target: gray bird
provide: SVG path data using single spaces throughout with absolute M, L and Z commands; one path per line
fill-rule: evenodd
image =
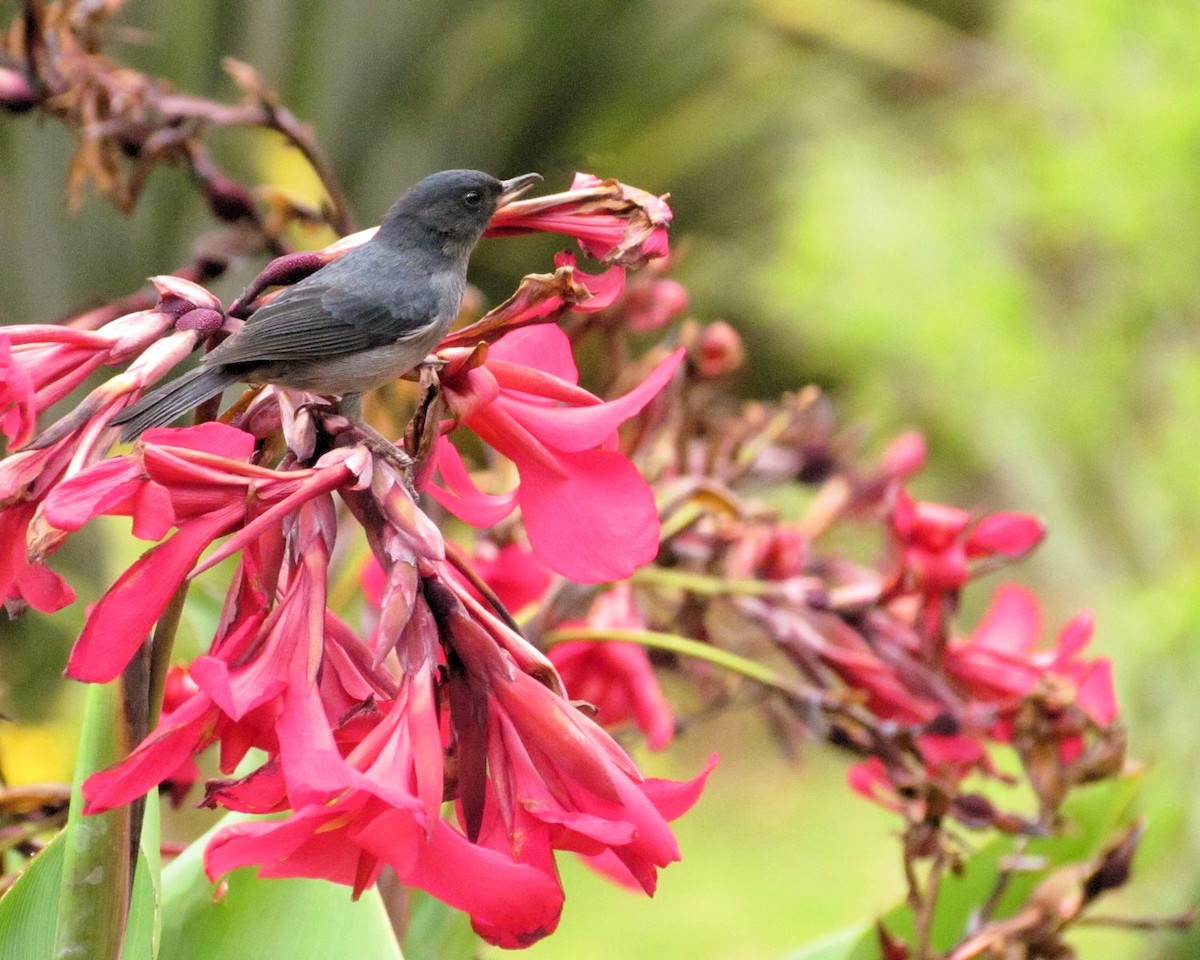
M 362 393 L 402 376 L 418 364 L 446 333 L 461 307 L 469 258 L 495 210 L 543 179 L 536 172 L 502 181 L 478 170 L 450 170 L 430 175 L 413 186 L 390 208 L 374 238 L 291 286 L 251 315 L 243 327 L 206 355 L 196 369 L 151 392 L 113 418 L 112 423 L 124 426 L 122 438 L 131 439 L 150 427 L 163 425 L 236 382 L 275 384 L 340 398 L 343 411 L 361 425 L 358 402 Z

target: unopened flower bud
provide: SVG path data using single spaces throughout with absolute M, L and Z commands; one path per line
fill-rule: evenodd
M 303 251 L 278 257 L 271 261 L 247 286 L 235 301 L 231 304 L 228 312 L 231 316 L 244 318 L 253 311 L 253 302 L 267 287 L 289 285 L 301 280 L 315 272 L 336 257 L 328 255 L 325 251 Z
M 175 329 L 182 331 L 195 331 L 199 339 L 206 339 L 216 333 L 221 327 L 224 322 L 224 316 L 220 311 L 206 308 L 195 308 L 183 314 L 176 319 Z
M 38 98 L 27 78 L 18 71 L 7 68 L 0 67 L 0 106 L 12 113 L 23 113 L 32 109 L 38 102 Z
M 241 219 L 257 220 L 258 210 L 253 196 L 247 188 L 222 174 L 215 174 L 206 182 L 206 197 L 210 209 L 215 217 L 226 222 L 235 222 Z
M 706 379 L 717 378 L 733 372 L 742 365 L 744 358 L 744 349 L 740 335 L 728 324 L 720 320 L 703 328 L 689 354 L 694 368 L 699 376 Z
M 221 302 L 214 294 L 198 284 L 178 276 L 168 275 L 159 275 L 150 278 L 150 282 L 159 293 L 159 301 L 155 308 L 157 312 L 179 317 L 194 309 L 221 310 Z
M 675 280 L 663 278 L 632 288 L 627 295 L 624 306 L 627 323 L 630 329 L 640 332 L 658 329 L 687 309 L 689 300 L 686 288 Z
M 894 439 L 886 448 L 882 457 L 882 472 L 890 479 L 904 480 L 921 470 L 925 464 L 927 456 L 927 447 L 924 435 L 917 431 L 907 431 Z

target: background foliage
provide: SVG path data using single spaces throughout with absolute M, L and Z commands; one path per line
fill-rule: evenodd
M 1200 12 L 1193 4 L 1064 1 L 702 0 L 687 4 L 650 0 L 320 3 L 308 0 L 166 4 L 131 0 L 109 50 L 204 96 L 232 96 L 219 62 L 226 53 L 256 64 L 298 115 L 311 122 L 353 198 L 361 224 L 374 222 L 401 188 L 432 169 L 473 165 L 507 176 L 535 168 L 560 184 L 578 167 L 674 194 L 679 276 L 692 288 L 696 315 L 729 318 L 750 342 L 745 392 L 765 396 L 813 379 L 835 393 L 845 418 L 861 421 L 876 439 L 909 425 L 929 434 L 934 460 L 921 493 L 966 504 L 1037 512 L 1052 534 L 1026 572 L 1046 596 L 1053 626 L 1084 605 L 1098 613 L 1100 651 L 1114 656 L 1135 755 L 1149 762 L 1143 801 L 1151 821 L 1136 883 L 1121 908 L 1175 911 L 1200 898 L 1194 677 L 1200 664 L 1196 475 L 1200 466 L 1197 254 L 1200 207 L 1200 62 L 1193 53 Z M 666 873 L 657 902 L 643 903 L 582 874 L 568 879 L 571 896 L 561 932 L 534 949 L 532 956 L 767 957 L 892 904 L 900 884 L 878 853 L 889 848 L 888 817 L 845 792 L 841 761 L 813 752 L 797 767 L 779 759 L 754 718 L 692 726 L 680 755 L 649 763 L 681 774 L 717 740 L 726 757 L 702 805 L 679 825 L 686 861 Z M 179 173 L 159 171 L 131 219 L 94 200 L 70 215 L 61 197 L 71 142 L 58 127 L 13 118 L 0 127 L 0 323 L 51 319 L 83 303 L 120 295 L 183 261 L 208 217 Z M 53 690 L 76 622 L 32 617 L 0 627 L 4 712 L 18 721 L 0 730 L 4 768 L 11 778 L 67 777 L 77 690 Z M 231 135 L 218 146 L 228 167 L 306 189 L 291 158 L 267 138 Z M 1200 939 L 1140 939 L 1104 932 L 1084 944 L 1088 958 L 1194 956 Z M 534 255 L 525 241 L 481 247 L 473 276 L 486 291 L 502 294 Z M 119 567 L 102 533 L 64 557 L 93 588 Z M 256 266 L 249 264 L 217 289 L 231 294 Z

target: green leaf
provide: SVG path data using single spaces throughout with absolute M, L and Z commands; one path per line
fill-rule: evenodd
M 52 957 L 58 911 L 58 895 L 66 843 L 63 833 L 59 833 L 29 864 L 14 884 L 0 900 L 0 956 L 27 958 L 35 960 Z
M 827 936 L 788 955 L 788 960 L 861 960 L 872 956 L 875 940 L 874 931 L 867 925 L 858 924 Z
M 59 917 L 59 902 L 66 849 L 69 845 L 68 828 L 59 833 L 31 863 L 0 901 L 0 957 L 24 960 L 51 960 L 57 956 L 55 944 Z M 144 851 L 140 853 L 124 947 L 121 960 L 152 960 L 157 955 L 154 928 L 157 918 L 153 870 Z
M 146 797 L 145 816 L 141 836 L 137 870 L 135 876 L 122 953 L 121 960 L 156 960 L 161 936 L 161 862 L 159 797 L 157 791 L 153 791 Z
M 174 960 L 328 960 L 332 957 L 347 957 L 356 960 L 403 960 L 379 893 L 373 888 L 353 902 L 348 888 L 327 881 L 300 879 L 258 879 L 250 867 L 226 875 L 226 889 L 215 903 L 215 889 L 202 872 L 203 847 L 216 829 L 245 818 L 228 816 L 207 834 L 196 841 L 163 870 L 163 919 L 161 956 Z
M 1026 901 L 1035 886 L 1051 871 L 1066 864 L 1086 861 L 1097 856 L 1119 829 L 1134 821 L 1141 776 L 1129 773 L 1121 778 L 1078 789 L 1065 806 L 1067 826 L 1059 835 L 1033 840 L 1026 851 L 1029 856 L 1045 858 L 1045 870 L 1014 875 L 999 905 L 997 916 L 1009 916 Z M 962 938 L 972 913 L 984 903 L 995 884 L 1001 860 L 1013 850 L 1014 840 L 1004 835 L 989 842 L 967 860 L 962 876 L 947 876 L 942 883 L 932 932 L 934 945 L 944 951 Z M 857 925 L 835 933 L 790 955 L 788 960 L 879 960 L 878 938 L 873 925 Z M 891 909 L 881 920 L 890 931 L 911 942 L 914 922 L 908 906 L 901 904 Z

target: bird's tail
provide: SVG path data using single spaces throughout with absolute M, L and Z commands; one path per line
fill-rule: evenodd
M 123 426 L 122 439 L 131 441 L 147 429 L 168 424 L 185 412 L 239 380 L 239 371 L 223 366 L 200 366 L 144 396 L 112 418 L 111 424 Z

